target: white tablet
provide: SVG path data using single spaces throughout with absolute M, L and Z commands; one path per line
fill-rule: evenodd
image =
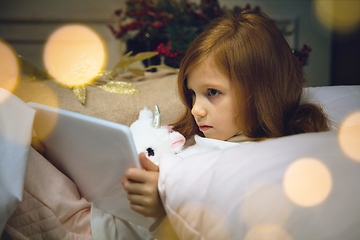
M 44 144 L 47 148 L 47 156 L 52 163 L 75 183 L 79 190 L 81 196 L 90 201 L 106 196 L 111 196 L 113 191 L 122 190 L 121 181 L 125 171 L 131 167 L 140 167 L 138 157 L 131 133 L 128 127 L 124 125 L 80 114 L 35 103 L 30 102 L 29 105 L 36 110 L 34 122 L 34 129 L 37 136 Z
M 100 209 L 117 217 L 141 226 L 147 228 L 155 221 L 151 218 L 146 218 L 130 209 L 129 201 L 121 183 L 125 171 L 131 167 L 140 167 L 139 159 L 136 149 L 129 127 L 124 125 L 88 116 L 31 102 L 27 104 L 36 110 L 34 122 L 34 129 L 37 136 L 44 144 L 47 148 L 47 156 L 54 165 L 74 182 L 78 189 L 81 196 L 92 202 L 95 207 Z

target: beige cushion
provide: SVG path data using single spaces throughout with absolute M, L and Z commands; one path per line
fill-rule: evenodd
M 86 102 L 84 106 L 77 100 L 71 89 L 58 84 L 53 80 L 34 80 L 24 76 L 20 79 L 19 84 L 15 92 L 16 95 L 26 102 L 35 102 L 99 118 L 130 126 L 138 117 L 139 111 L 145 107 L 153 110 L 155 103 L 159 106 L 162 116 L 162 125 L 172 123 L 178 119 L 184 109 L 178 97 L 176 82 L 177 74 L 164 75 L 153 73 L 149 73 L 145 79 L 139 81 L 129 82 L 139 89 L 140 93 L 129 95 L 121 95 L 104 91 L 105 90 L 90 86 L 86 86 L 87 92 Z

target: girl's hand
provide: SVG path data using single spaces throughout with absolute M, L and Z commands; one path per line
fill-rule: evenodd
M 127 197 L 130 202 L 130 208 L 136 212 L 146 217 L 158 218 L 166 214 L 161 200 L 159 194 L 158 189 L 159 167 L 152 162 L 148 159 L 146 157 L 144 153 L 140 153 L 140 162 L 142 166 L 145 170 L 136 168 L 131 168 L 126 171 L 124 177 L 121 182 L 124 188 L 127 193 Z

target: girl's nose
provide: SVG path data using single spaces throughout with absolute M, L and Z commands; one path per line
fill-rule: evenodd
M 206 116 L 206 111 L 202 104 L 198 101 L 195 101 L 193 106 L 191 110 L 191 112 L 193 116 L 202 117 Z

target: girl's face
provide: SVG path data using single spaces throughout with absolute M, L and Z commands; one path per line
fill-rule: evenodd
M 211 58 L 207 58 L 205 61 L 198 65 L 195 69 L 191 71 L 187 78 L 187 87 L 193 95 L 193 104 L 191 112 L 194 117 L 199 129 L 205 136 L 207 138 L 222 140 L 226 140 L 240 132 L 240 131 L 236 125 L 235 117 L 238 112 L 235 93 L 233 88 L 229 79 L 219 72 L 211 60 Z

